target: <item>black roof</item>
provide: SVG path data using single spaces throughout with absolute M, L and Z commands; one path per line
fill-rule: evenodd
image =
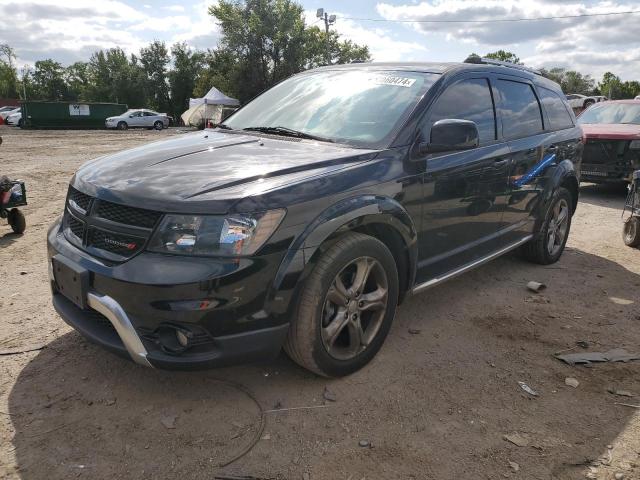
M 354 69 L 376 71 L 392 70 L 442 74 L 464 71 L 484 71 L 519 76 L 532 80 L 547 87 L 552 88 L 561 92 L 559 85 L 543 76 L 538 72 L 520 65 L 511 65 L 505 62 L 497 62 L 487 59 L 481 59 L 481 62 L 476 63 L 456 62 L 363 62 L 319 67 L 310 71 L 337 70 L 343 70 Z

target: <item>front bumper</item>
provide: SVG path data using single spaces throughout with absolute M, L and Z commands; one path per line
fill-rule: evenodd
M 270 314 L 270 307 L 273 303 L 269 289 L 282 258 L 282 254 L 273 254 L 246 259 L 209 259 L 161 255 L 144 252 L 123 263 L 109 264 L 90 256 L 67 241 L 57 223 L 50 230 L 48 236 L 48 257 L 54 308 L 66 322 L 90 340 L 112 351 L 146 366 L 175 369 L 206 368 L 260 360 L 275 357 L 280 350 L 288 329 L 287 319 L 282 315 Z M 54 256 L 89 272 L 85 308 L 81 308 L 60 293 L 51 262 Z M 168 349 L 163 334 L 173 328 L 188 333 L 190 340 L 188 348 L 179 352 Z

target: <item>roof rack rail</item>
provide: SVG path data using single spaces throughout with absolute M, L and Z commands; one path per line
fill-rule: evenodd
M 515 64 L 510 62 L 506 62 L 483 57 L 482 58 L 476 55 L 470 55 L 466 60 L 465 58 L 464 63 L 477 64 L 483 64 L 501 66 L 509 68 L 513 68 L 531 73 L 542 76 L 542 72 L 538 70 L 527 67 L 523 65 Z

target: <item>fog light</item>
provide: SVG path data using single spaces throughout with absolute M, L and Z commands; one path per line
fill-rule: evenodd
M 178 342 L 178 344 L 184 348 L 188 347 L 190 339 L 189 338 L 184 332 L 180 330 L 176 330 L 176 338 Z
M 175 354 L 180 354 L 187 350 L 191 345 L 191 341 L 193 334 L 190 330 L 173 325 L 163 325 L 156 330 L 157 341 L 165 352 Z

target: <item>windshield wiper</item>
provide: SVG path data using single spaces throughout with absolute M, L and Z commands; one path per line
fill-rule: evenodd
M 219 123 L 221 124 L 217 124 L 216 127 L 221 129 L 228 130 L 233 130 L 233 128 L 223 123 Z
M 295 130 L 286 127 L 274 126 L 276 127 L 257 126 L 255 127 L 249 127 L 241 129 L 247 131 L 253 131 L 270 134 L 293 137 L 298 138 L 315 140 L 325 142 L 334 143 L 334 141 L 330 139 Z

